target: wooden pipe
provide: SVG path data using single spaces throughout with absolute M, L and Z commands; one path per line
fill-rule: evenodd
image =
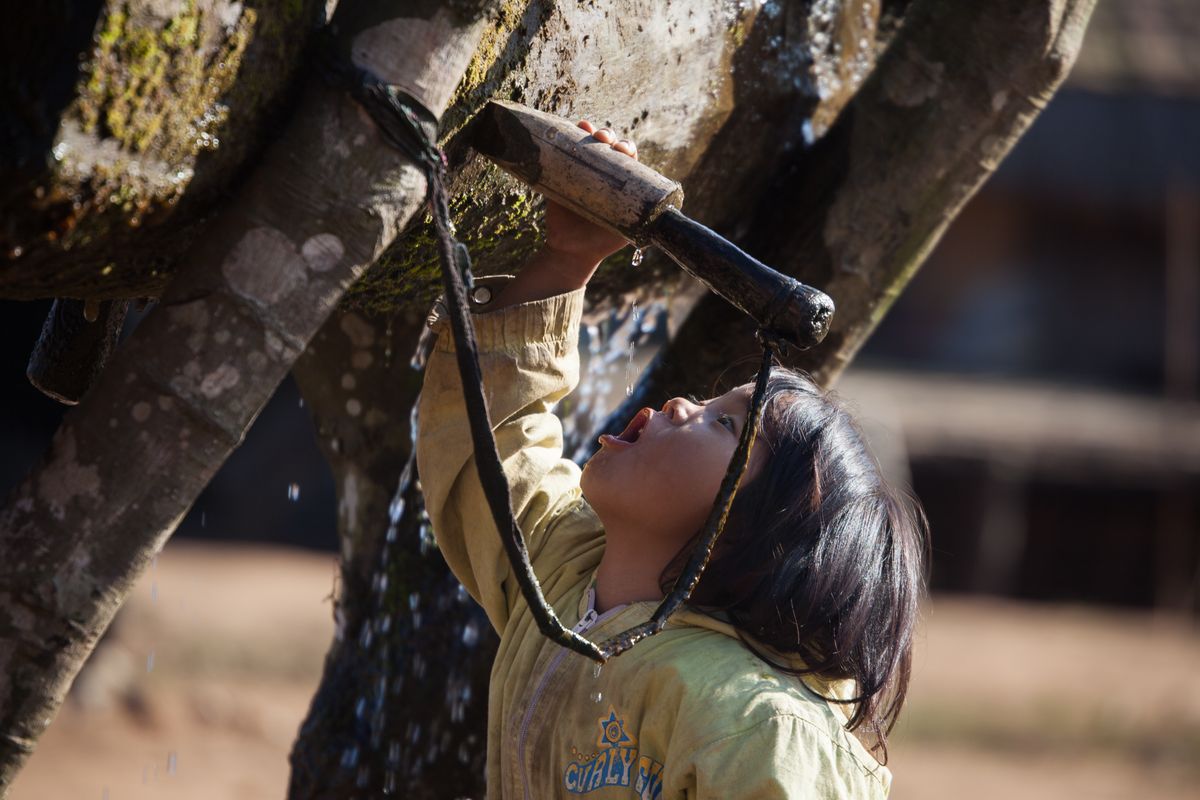
M 511 102 L 489 101 L 475 122 L 470 141 L 475 149 L 541 193 L 595 223 L 614 230 L 639 247 L 655 245 L 690 274 L 757 321 L 760 327 L 804 349 L 820 342 L 828 331 L 834 308 L 831 297 L 767 266 L 708 228 L 686 217 L 680 210 L 683 200 L 682 187 L 649 167 L 613 149 L 564 119 Z

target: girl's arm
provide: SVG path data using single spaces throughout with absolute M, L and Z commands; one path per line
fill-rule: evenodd
M 578 556 L 576 538 L 587 540 L 591 549 L 599 548 L 599 529 L 572 531 L 579 536 L 547 536 L 565 510 L 581 497 L 578 466 L 563 457 L 562 425 L 550 410 L 577 385 L 579 377 L 578 332 L 584 290 L 577 290 L 473 316 L 483 385 L 494 437 L 509 486 L 512 508 L 525 539 L 537 575 L 544 583 L 552 570 Z M 433 531 L 442 553 L 453 572 L 485 610 L 496 630 L 503 630 L 519 594 L 480 483 L 451 333 L 441 321 L 438 339 L 428 361 L 418 409 L 416 454 L 420 481 Z M 550 587 L 544 586 L 548 599 L 554 600 Z
M 603 258 L 626 244 L 622 238 L 590 223 L 552 202 L 546 204 L 546 244 L 474 321 L 485 395 L 496 443 L 510 489 L 512 507 L 547 599 L 553 603 L 559 579 L 568 583 L 598 563 L 602 541 L 594 514 L 571 513 L 581 496 L 578 465 L 563 456 L 562 426 L 551 410 L 579 381 L 578 329 L 583 303 L 583 288 Z M 493 626 L 503 631 L 519 593 L 479 481 L 452 338 L 444 319 L 427 365 L 418 414 L 417 463 L 427 509 L 441 551 L 457 577 L 488 614 Z M 611 143 L 612 135 L 596 130 L 596 138 Z M 620 149 L 632 156 L 632 146 Z

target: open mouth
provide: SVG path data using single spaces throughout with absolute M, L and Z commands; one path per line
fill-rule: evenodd
M 654 411 L 647 407 L 640 410 L 631 420 L 625 429 L 616 437 L 606 433 L 599 438 L 600 445 L 630 446 L 637 442 Z

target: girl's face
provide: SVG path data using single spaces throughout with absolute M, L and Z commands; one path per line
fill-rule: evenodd
M 586 497 L 612 536 L 614 531 L 631 531 L 653 539 L 655 546 L 680 546 L 702 528 L 714 501 L 747 418 L 753 387 L 749 382 L 715 398 L 698 403 L 681 397 L 672 398 L 658 413 L 647 407 L 636 414 L 620 437 L 601 436 L 601 449 L 586 463 L 580 484 Z M 756 441 L 742 485 L 757 475 L 766 459 L 766 448 Z

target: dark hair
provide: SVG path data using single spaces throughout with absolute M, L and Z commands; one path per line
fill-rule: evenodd
M 853 418 L 806 374 L 775 366 L 769 377 L 757 447 L 768 447 L 768 460 L 753 481 L 743 481 L 710 561 L 689 603 L 703 610 L 724 612 L 743 635 L 743 642 L 764 661 L 793 674 L 811 674 L 826 680 L 853 679 L 857 688 L 855 697 L 825 699 L 854 706 L 847 727 L 869 735 L 886 762 L 886 738 L 903 704 L 910 675 L 912 642 L 920 598 L 924 590 L 927 524 L 917 501 L 888 484 Z M 659 577 L 665 592 L 673 584 L 691 547 L 690 542 Z M 798 655 L 806 666 L 798 670 L 776 662 L 745 637 L 783 655 Z

